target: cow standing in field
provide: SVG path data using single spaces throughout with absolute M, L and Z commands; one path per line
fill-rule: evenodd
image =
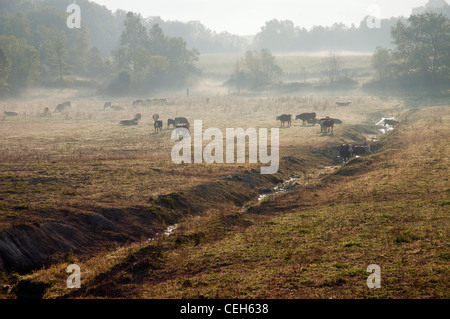
M 154 124 L 155 132 L 156 133 L 157 133 L 162 129 L 163 125 L 163 121 L 161 120 L 157 120 L 157 122 L 156 120 Z
M 289 128 L 291 126 L 292 116 L 291 114 L 287 115 L 288 114 L 284 114 L 280 116 L 277 116 L 276 120 L 281 122 L 281 127 L 284 127 L 284 124 L 287 123 L 288 123 Z
M 71 108 L 71 102 L 63 102 L 65 103 L 58 104 L 56 108 L 53 113 L 59 113 L 63 112 L 68 109 Z
M 339 153 L 340 151 L 340 156 L 344 162 L 347 162 L 350 158 L 351 157 L 350 146 L 347 144 L 343 144 L 340 146 Z
M 303 125 L 306 125 L 306 123 L 311 123 L 315 125 L 316 123 L 316 115 L 318 115 L 314 112 L 315 113 L 303 113 L 296 116 L 295 120 L 301 120 L 303 121 Z
M 110 102 L 105 102 L 104 105 L 104 110 L 111 107 L 112 105 L 112 103 Z
M 335 123 L 333 119 L 328 118 L 324 118 L 319 120 L 319 123 L 321 127 L 321 133 L 329 133 L 333 134 L 334 132 L 334 125 Z
M 167 128 L 170 128 L 171 125 L 174 129 L 175 128 L 176 122 L 174 119 L 168 119 L 167 124 Z

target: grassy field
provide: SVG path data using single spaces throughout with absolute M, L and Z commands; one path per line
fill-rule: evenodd
M 217 94 L 204 96 L 200 95 L 189 97 L 171 96 L 165 106 L 131 108 L 128 100 L 113 101 L 126 109 L 118 112 L 102 110 L 104 101 L 89 99 L 72 100 L 73 107 L 69 112 L 46 118 L 39 116 L 47 105 L 52 111 L 57 101 L 0 103 L 0 111 L 17 111 L 19 116 L 0 120 L 0 234 L 15 234 L 39 241 L 47 251 L 38 250 L 42 258 L 34 261 L 43 264 L 32 271 L 0 273 L 1 297 L 16 298 L 19 283 L 27 280 L 48 285 L 44 298 L 87 298 L 105 297 L 132 298 L 448 298 L 448 157 L 448 107 L 428 107 L 411 111 L 402 100 L 369 96 L 296 96 L 240 97 Z M 289 128 L 280 129 L 280 172 L 272 177 L 264 178 L 259 175 L 260 164 L 174 164 L 169 155 L 175 142 L 170 140 L 171 129 L 154 134 L 151 115 L 158 113 L 163 120 L 177 116 L 203 121 L 203 128 L 264 128 L 279 127 L 276 116 L 285 113 L 296 114 L 313 111 L 320 117 L 329 116 L 341 119 L 344 123 L 336 127 L 333 135 L 320 133 L 320 126 L 303 126 L 297 121 Z M 337 157 L 336 147 L 344 142 L 373 144 L 373 154 L 355 159 L 343 166 Z M 68 264 L 75 262 L 82 267 L 83 288 L 74 292 L 65 288 Z M 380 265 L 382 273 L 382 289 L 371 290 L 366 287 L 367 267 L 370 263 Z M 380 118 L 392 116 L 401 119 L 401 126 L 386 136 L 380 134 L 374 125 Z M 292 177 L 296 178 L 288 192 L 258 201 L 259 194 Z M 61 249 L 53 250 L 51 239 L 41 236 L 38 228 L 62 237 Z M 131 118 L 138 112 L 144 116 L 136 127 L 120 127 L 118 121 Z M 340 100 L 352 100 L 352 106 L 338 109 L 334 103 Z M 176 223 L 177 227 L 169 237 L 163 234 L 165 228 Z M 67 239 L 68 234 L 76 234 L 74 242 Z
M 320 54 L 308 54 L 300 53 L 282 54 L 274 54 L 277 62 L 284 72 L 284 79 L 288 81 L 298 81 L 302 82 L 307 81 L 318 81 L 326 79 L 326 75 L 322 73 L 322 65 L 329 52 L 324 52 Z M 200 56 L 199 66 L 202 71 L 204 76 L 212 78 L 220 79 L 224 82 L 229 79 L 234 70 L 236 64 L 243 56 L 243 54 L 205 54 Z M 339 67 L 343 74 L 357 79 L 372 77 L 373 72 L 371 65 L 371 55 L 343 52 L 336 52 L 340 60 Z

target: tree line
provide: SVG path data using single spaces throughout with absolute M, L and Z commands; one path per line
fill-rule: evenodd
M 105 57 L 97 46 L 92 46 L 92 32 L 84 18 L 93 12 L 82 10 L 81 28 L 68 28 L 66 7 L 61 8 L 61 3 L 71 4 L 70 1 L 43 0 L 39 2 L 0 0 L 0 95 L 17 95 L 24 89 L 36 83 L 48 86 L 63 86 L 80 85 L 91 86 L 94 80 L 102 93 L 133 94 L 155 90 L 162 87 L 171 88 L 182 84 L 189 77 L 200 73 L 194 65 L 199 55 L 198 51 L 187 49 L 186 43 L 181 37 L 168 37 L 156 23 L 149 31 L 144 25 L 144 19 L 139 15 L 131 12 L 124 14 L 121 20 L 123 24 L 111 51 Z M 91 80 L 79 81 L 78 77 Z

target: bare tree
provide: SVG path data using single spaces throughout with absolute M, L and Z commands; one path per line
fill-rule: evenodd
M 324 59 L 321 65 L 321 69 L 323 73 L 327 76 L 329 80 L 331 85 L 333 85 L 339 74 L 341 65 L 342 63 L 341 58 L 333 51 L 334 52 L 330 52 L 328 56 Z

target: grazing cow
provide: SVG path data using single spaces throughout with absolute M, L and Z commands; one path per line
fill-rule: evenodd
M 287 115 L 288 114 L 284 114 L 280 116 L 278 116 L 277 115 L 276 120 L 281 122 L 281 127 L 284 127 L 284 124 L 287 123 L 288 123 L 289 128 L 291 126 L 292 116 L 291 114 Z
M 340 151 L 340 156 L 344 162 L 347 162 L 350 158 L 351 157 L 350 146 L 347 144 L 343 144 L 340 146 L 339 153 Z
M 111 107 L 112 105 L 112 103 L 110 102 L 105 102 L 104 105 L 104 110 Z
M 161 120 L 157 120 L 157 122 L 156 120 L 154 124 L 155 132 L 157 133 L 162 129 L 163 125 L 163 121 Z
M 352 102 L 336 102 L 336 105 L 341 106 L 348 106 L 352 104 Z
M 14 112 L 10 112 L 4 111 L 4 115 L 8 117 L 13 116 L 18 116 L 18 113 Z
M 58 104 L 56 108 L 53 113 L 60 113 L 64 111 L 68 108 L 71 106 L 68 106 L 66 103 L 66 106 L 63 102 L 63 104 Z
M 175 129 L 176 121 L 174 119 L 168 119 L 167 124 L 168 129 L 172 124 L 173 129 L 174 127 Z
M 357 155 L 359 156 L 364 154 L 368 154 L 370 151 L 370 146 L 354 146 L 353 149 L 353 155 L 357 156 Z
M 112 105 L 114 106 L 111 106 L 112 109 L 116 111 L 120 111 L 126 109 L 124 107 L 116 106 Z
M 384 119 L 384 123 L 386 127 L 388 125 L 392 126 L 395 126 L 399 124 L 399 121 L 394 120 L 390 119 Z
M 176 117 L 175 120 L 175 125 L 178 127 L 179 124 L 185 124 L 189 130 L 190 125 L 188 120 L 186 118 L 182 117 Z
M 138 125 L 139 120 L 143 117 L 139 113 L 135 115 L 134 119 L 130 120 L 123 120 L 119 122 L 120 125 L 125 126 L 133 126 Z
M 299 119 L 303 121 L 303 125 L 305 125 L 307 123 L 311 123 L 316 124 L 316 115 L 318 115 L 314 112 L 315 113 L 303 113 L 296 116 L 295 120 L 297 120 Z
M 325 132 L 333 134 L 334 128 L 334 120 L 330 118 L 324 118 L 319 120 L 319 123 L 321 127 L 321 132 Z

